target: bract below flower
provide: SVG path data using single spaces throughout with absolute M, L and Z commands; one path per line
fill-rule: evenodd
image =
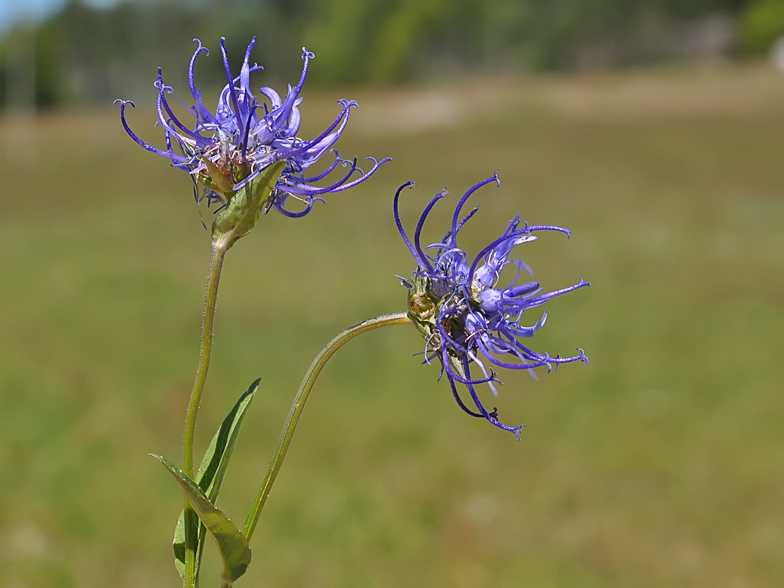
M 468 199 L 481 187 L 492 182 L 500 183 L 496 174 L 474 186 L 461 197 L 455 208 L 450 229 L 440 242 L 422 247 L 421 236 L 423 226 L 434 205 L 447 194 L 446 190 L 439 193 L 428 204 L 417 223 L 412 241 L 403 228 L 398 209 L 399 196 L 404 188 L 417 185 L 410 181 L 399 188 L 394 199 L 394 214 L 399 232 L 418 265 L 411 279 L 400 278 L 408 290 L 408 315 L 426 340 L 425 362 L 439 358 L 458 405 L 469 415 L 487 420 L 499 428 L 512 432 L 519 438 L 522 426 L 509 426 L 499 421 L 497 409 L 488 412 L 475 387 L 486 383 L 496 395 L 494 368 L 527 369 L 535 378 L 534 368 L 545 367 L 550 370 L 552 366 L 577 361 L 588 362 L 582 349 L 573 357 L 552 356 L 534 351 L 522 343 L 521 339 L 530 337 L 545 324 L 547 311 L 531 326 L 524 326 L 521 321 L 525 311 L 544 304 L 552 298 L 591 284 L 582 280 L 573 286 L 545 293 L 537 281 L 518 283 L 523 270 L 533 277 L 531 270 L 520 260 L 509 260 L 510 255 L 516 246 L 536 239 L 535 233 L 542 231 L 558 231 L 570 235 L 567 229 L 546 225 L 527 226 L 517 215 L 499 237 L 491 242 L 471 259 L 457 244 L 457 235 L 464 225 L 477 212 L 478 206 L 461 218 L 461 213 Z M 498 286 L 502 271 L 509 264 L 517 267 L 516 277 L 506 286 Z M 456 384 L 465 385 L 472 401 L 467 404 L 460 395 Z
M 220 45 L 227 82 L 221 93 L 214 113 L 205 106 L 201 90 L 194 85 L 194 68 L 198 54 L 210 52 L 199 40 L 188 69 L 188 80 L 194 104 L 187 110 L 192 119 L 187 125 L 175 115 L 166 97 L 174 90 L 164 83 L 160 67 L 158 71 L 157 124 L 164 129 L 166 149 L 159 149 L 147 143 L 132 131 L 126 120 L 126 106 L 133 102 L 120 100 L 122 125 L 133 140 L 146 149 L 170 160 L 173 166 L 187 171 L 193 178 L 196 201 L 226 206 L 240 190 L 252 183 L 266 168 L 278 162 L 285 162 L 261 205 L 264 213 L 272 207 L 289 217 L 300 217 L 310 212 L 315 202 L 327 194 L 346 190 L 366 180 L 389 158 L 379 161 L 368 157 L 373 167 L 366 173 L 357 166 L 357 159 L 345 160 L 332 147 L 346 127 L 351 109 L 357 106 L 356 101 L 340 100 L 341 112 L 334 122 L 314 140 L 299 139 L 301 91 L 313 54 L 303 48 L 303 69 L 296 87 L 289 86 L 285 99 L 270 87 L 260 87 L 261 100 L 255 96 L 250 87 L 250 74 L 263 68 L 248 61 L 256 40 L 255 36 L 247 49 L 239 75 L 235 77 L 231 72 L 225 47 L 225 39 L 221 38 Z M 331 149 L 335 158 L 325 171 L 308 175 L 307 170 Z M 289 209 L 291 199 L 301 202 L 299 209 Z

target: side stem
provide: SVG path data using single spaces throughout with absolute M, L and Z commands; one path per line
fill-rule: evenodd
M 276 447 L 273 457 L 261 486 L 255 498 L 243 531 L 244 535 L 250 540 L 259 518 L 262 509 L 268 497 L 292 439 L 300 417 L 312 388 L 322 369 L 338 349 L 351 339 L 369 331 L 382 327 L 411 324 L 410 320 L 405 313 L 384 315 L 363 321 L 347 329 L 331 340 L 313 361 L 304 378 L 296 395 Z
M 188 405 L 186 418 L 183 448 L 183 473 L 193 480 L 193 449 L 195 425 L 201 397 L 205 384 L 210 361 L 213 338 L 214 321 L 219 283 L 226 248 L 218 244 L 214 244 L 206 294 L 199 363 L 195 381 Z M 186 571 L 185 588 L 193 588 L 196 584 L 196 550 L 199 546 L 195 545 L 197 516 L 186 498 L 184 515 L 185 531 L 185 567 Z

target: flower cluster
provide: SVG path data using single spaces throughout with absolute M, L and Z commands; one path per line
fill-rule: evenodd
M 417 223 L 412 241 L 404 230 L 399 216 L 398 201 L 403 188 L 416 186 L 410 181 L 399 188 L 394 198 L 394 214 L 399 232 L 419 266 L 410 279 L 401 279 L 402 284 L 408 288 L 408 315 L 426 339 L 425 362 L 439 357 L 457 403 L 468 415 L 484 418 L 500 428 L 514 433 L 519 439 L 522 426 L 513 427 L 499 422 L 497 410 L 488 411 L 481 401 L 475 387 L 487 383 L 494 393 L 497 379 L 493 368 L 526 369 L 534 376 L 533 369 L 577 361 L 588 362 L 582 349 L 575 357 L 554 357 L 536 352 L 521 343 L 521 338 L 531 337 L 546 322 L 546 312 L 532 327 L 519 324 L 525 310 L 542 305 L 552 298 L 591 284 L 583 281 L 561 290 L 545 293 L 537 282 L 517 283 L 523 270 L 533 277 L 530 269 L 522 261 L 508 259 L 515 246 L 537 239 L 534 233 L 541 231 L 557 231 L 570 234 L 567 229 L 544 225 L 533 226 L 521 225 L 519 215 L 512 220 L 502 234 L 485 247 L 470 262 L 466 253 L 457 245 L 457 235 L 466 222 L 477 212 L 478 206 L 461 219 L 461 211 L 472 194 L 485 184 L 499 181 L 495 175 L 472 187 L 459 199 L 453 214 L 451 227 L 441 242 L 423 247 L 420 238 L 425 221 L 437 201 L 447 194 L 445 190 L 437 194 L 428 204 Z M 517 265 L 517 275 L 507 287 L 497 286 L 504 266 Z M 475 409 L 469 408 L 458 393 L 456 383 L 466 385 Z M 471 365 L 476 365 L 481 375 L 472 375 Z
M 370 177 L 389 158 L 379 161 L 369 157 L 373 167 L 365 174 L 357 165 L 357 159 L 344 160 L 334 148 L 335 160 L 326 170 L 308 177 L 306 172 L 338 139 L 347 124 L 351 108 L 358 106 L 355 101 L 340 100 L 341 112 L 335 121 L 319 136 L 309 141 L 296 137 L 300 124 L 299 97 L 313 54 L 303 48 L 303 69 L 298 85 L 289 88 L 285 99 L 268 86 L 259 89 L 264 99 L 258 100 L 250 88 L 250 73 L 264 68 L 249 62 L 251 52 L 255 44 L 255 36 L 247 49 L 239 76 L 233 77 L 222 37 L 220 44 L 228 84 L 222 89 L 215 113 L 205 107 L 200 90 L 194 84 L 194 67 L 198 54 L 210 51 L 197 39 L 198 46 L 190 62 L 188 73 L 189 85 L 195 104 L 188 109 L 194 120 L 191 127 L 181 122 L 173 112 L 166 98 L 174 89 L 164 84 L 160 67 L 155 85 L 158 90 L 157 107 L 158 123 L 164 130 L 166 150 L 155 148 L 137 136 L 127 124 L 125 110 L 130 101 L 120 100 L 122 125 L 133 140 L 146 149 L 169 159 L 174 167 L 188 171 L 194 180 L 196 202 L 227 204 L 236 193 L 251 182 L 265 169 L 278 162 L 286 161 L 264 207 L 264 213 L 271 207 L 290 217 L 304 216 L 323 195 L 348 189 Z M 340 165 L 348 170 L 326 186 L 315 185 L 332 173 Z M 299 210 L 288 209 L 287 202 L 291 198 L 303 203 Z M 180 152 L 175 152 L 174 143 Z

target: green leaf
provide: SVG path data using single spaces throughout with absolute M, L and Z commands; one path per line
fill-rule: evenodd
M 152 455 L 162 463 L 179 484 L 199 518 L 213 537 L 218 545 L 224 564 L 224 570 L 222 576 L 222 586 L 229 586 L 245 573 L 251 559 L 251 552 L 248 541 L 240 531 L 228 518 L 225 514 L 213 505 L 198 485 L 192 480 L 183 474 L 181 470 L 161 456 Z
M 236 240 L 248 233 L 255 225 L 262 211 L 267 204 L 274 188 L 286 164 L 286 159 L 272 163 L 265 168 L 258 175 L 232 196 L 229 202 L 217 215 L 212 226 L 212 239 L 215 244 L 228 250 Z
M 211 503 L 215 504 L 246 412 L 258 388 L 260 379 L 256 379 L 240 398 L 226 417 L 213 438 L 202 461 L 195 479 L 196 483 L 204 493 Z M 173 543 L 173 548 L 175 556 L 175 565 L 182 578 L 185 576 L 185 536 L 184 511 L 181 512 L 176 525 Z M 196 557 L 196 572 L 198 573 L 206 530 L 200 521 L 191 527 L 195 529 L 198 537 Z

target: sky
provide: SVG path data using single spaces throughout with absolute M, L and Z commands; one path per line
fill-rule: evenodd
M 55 13 L 66 4 L 68 0 L 0 0 L 0 37 L 16 24 L 24 22 L 34 22 L 45 18 Z M 95 7 L 104 7 L 116 4 L 121 0 L 83 0 L 84 3 Z

